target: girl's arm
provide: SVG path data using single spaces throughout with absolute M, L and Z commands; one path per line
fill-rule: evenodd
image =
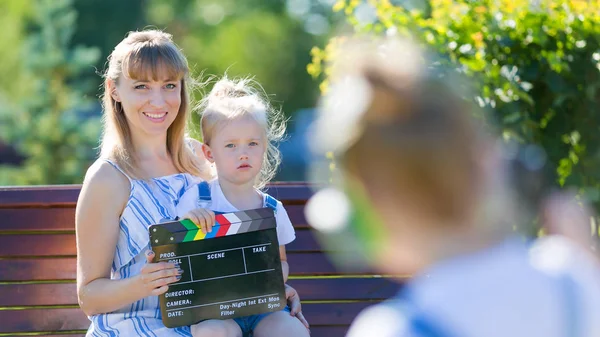
M 76 211 L 77 263 L 77 285 L 79 305 L 86 315 L 90 316 L 114 311 L 145 297 L 164 293 L 168 288 L 167 284 L 175 282 L 178 271 L 173 264 L 165 263 L 149 264 L 144 267 L 141 274 L 119 280 L 110 280 L 110 273 L 119 234 L 119 221 L 120 215 L 126 204 L 129 196 L 130 184 L 127 179 L 108 163 L 97 162 L 88 171 L 78 201 Z
M 280 245 L 279 248 L 281 262 L 283 275 L 284 283 L 287 282 L 288 277 L 289 273 L 289 266 L 287 260 L 286 250 L 284 245 Z
M 280 245 L 279 248 L 283 274 L 284 282 L 288 282 L 287 281 L 289 274 L 289 265 L 287 261 L 287 257 L 286 253 L 285 244 L 289 244 L 291 242 L 295 239 L 295 231 L 287 212 L 281 203 L 278 201 L 275 215 L 277 224 L 277 229 L 278 237 Z

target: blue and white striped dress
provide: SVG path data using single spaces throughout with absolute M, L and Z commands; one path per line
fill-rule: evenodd
M 145 253 L 149 248 L 148 226 L 169 219 L 173 219 L 177 216 L 175 210 L 180 198 L 188 189 L 196 186 L 202 179 L 187 173 L 176 174 L 152 179 L 148 181 L 131 179 L 113 162 L 107 161 L 125 175 L 130 180 L 131 188 L 129 198 L 120 219 L 120 232 L 112 265 L 111 274 L 111 279 L 122 279 L 138 275 L 146 262 Z M 191 336 L 189 327 L 182 327 L 174 329 L 167 328 L 163 325 L 157 296 L 151 296 L 138 301 L 111 313 L 96 315 L 89 317 L 92 322 L 86 336 L 101 336 L 105 337 L 122 336 Z

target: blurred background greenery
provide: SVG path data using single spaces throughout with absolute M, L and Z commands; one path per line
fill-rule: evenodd
M 537 145 L 544 149 L 550 182 L 555 187 L 576 189 L 579 195 L 589 200 L 600 210 L 600 88 L 600 2 L 583 0 L 404 0 L 400 1 L 388 0 L 371 1 L 339 0 L 332 10 L 344 14 L 355 35 L 369 34 L 409 36 L 437 53 L 439 63 L 453 69 L 470 80 L 471 99 L 482 108 L 484 118 L 498 128 L 504 140 Z M 323 48 L 314 48 L 311 52 L 313 58 L 307 69 L 312 76 L 321 82 L 321 90 L 327 90 L 329 69 L 326 63 L 337 56 L 335 47 L 344 42 L 344 37 L 334 36 Z
M 0 138 L 0 185 L 24 185 L 81 183 L 85 171 L 97 154 L 101 112 L 98 98 L 101 79 L 98 73 L 104 69 L 107 56 L 128 31 L 154 27 L 170 32 L 188 57 L 195 76 L 208 75 L 253 76 L 263 86 L 275 105 L 281 107 L 290 120 L 289 128 L 292 132 L 299 111 L 311 112 L 318 97 L 318 85 L 305 70 L 310 60 L 310 49 L 315 45 L 323 44 L 335 20 L 331 0 L 30 0 L 1 0 L 0 5 Z M 299 166 L 298 145 L 287 142 L 286 159 L 278 180 L 303 180 L 303 172 Z M 197 128 L 193 128 L 193 136 L 198 136 Z
M 344 39 L 339 34 L 411 35 L 440 55 L 439 60 L 471 79 L 475 89 L 472 98 L 500 128 L 504 138 L 528 144 L 538 144 L 545 149 L 553 183 L 559 187 L 573 187 L 600 207 L 600 115 L 597 111 L 600 101 L 600 6 L 597 1 L 571 0 L 176 0 L 1 0 L 0 5 L 0 157 L 0 185 L 80 183 L 86 168 L 97 154 L 100 110 L 97 97 L 101 81 L 96 72 L 103 70 L 107 55 L 128 31 L 151 26 L 171 32 L 188 57 L 195 74 L 253 75 L 290 118 L 290 140 L 282 144 L 284 164 L 278 180 L 302 180 L 306 149 L 301 141 L 312 115 L 319 91 L 327 88 L 327 61 L 336 57 L 335 46 Z

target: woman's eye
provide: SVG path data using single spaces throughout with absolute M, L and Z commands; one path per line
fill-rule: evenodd
M 175 89 L 176 87 L 176 85 L 171 83 L 169 84 L 167 84 L 166 87 L 168 89 Z
M 138 89 L 145 89 L 148 87 L 144 84 L 139 84 L 141 85 L 137 85 L 133 88 Z
M 224 146 L 227 148 L 233 148 L 236 146 L 233 144 L 228 144 Z
M 249 145 L 252 146 L 258 146 L 258 143 L 256 142 L 250 142 Z

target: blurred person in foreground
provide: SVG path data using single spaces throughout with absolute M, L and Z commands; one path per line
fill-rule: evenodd
M 541 240 L 526 240 L 513 230 L 513 225 L 521 220 L 523 212 L 515 189 L 510 188 L 510 170 L 496 139 L 473 118 L 474 108 L 457 89 L 463 84 L 428 60 L 422 52 L 409 43 L 395 39 L 347 41 L 333 67 L 330 91 L 323 101 L 320 117 L 315 124 L 313 148 L 320 154 L 332 153 L 340 169 L 332 179 L 335 184 L 316 193 L 307 206 L 307 219 L 332 244 L 352 246 L 354 251 L 346 257 L 359 255 L 378 272 L 389 275 L 414 274 L 395 298 L 364 310 L 352 324 L 347 336 L 526 337 L 539 336 L 552 337 L 600 336 L 600 274 L 590 255 L 578 244 L 564 237 L 548 236 Z

